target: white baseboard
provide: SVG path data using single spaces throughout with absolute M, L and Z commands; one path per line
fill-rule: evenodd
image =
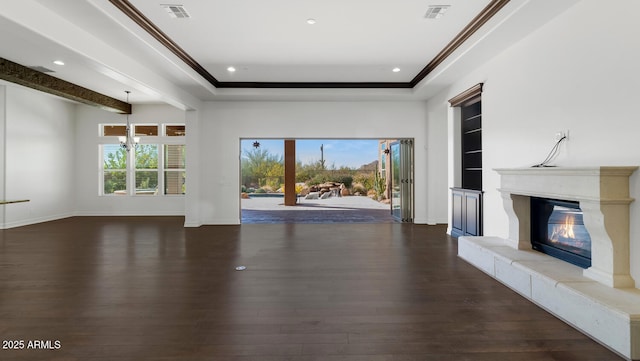
M 7 229 L 25 226 L 62 219 L 63 219 L 75 216 L 71 213 L 64 213 L 62 214 L 52 215 L 40 217 L 18 220 L 10 222 L 4 224 L 0 229 Z

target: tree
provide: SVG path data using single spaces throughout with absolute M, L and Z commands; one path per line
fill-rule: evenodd
M 104 161 L 104 169 L 126 169 L 126 165 L 127 153 L 125 149 L 118 147 L 117 151 L 110 151 L 106 149 L 104 150 L 109 152 L 105 154 Z
M 112 194 L 118 190 L 126 190 L 126 170 L 127 154 L 126 150 L 120 147 L 116 148 L 105 146 L 104 153 L 103 167 L 104 171 L 104 194 Z
M 323 173 L 324 169 L 324 166 L 321 161 L 318 161 L 303 165 L 300 161 L 296 163 L 296 182 L 305 182 L 309 181 L 315 177 L 319 174 Z
M 143 189 L 150 190 L 157 189 L 158 185 L 158 146 L 154 144 L 153 145 L 147 144 L 139 144 L 135 149 L 135 160 L 136 170 L 135 174 L 136 182 L 136 190 Z
M 254 148 L 252 151 L 245 151 L 241 160 L 241 165 L 243 181 L 246 183 L 256 182 L 260 186 L 269 185 L 277 188 L 281 182 L 280 180 L 284 178 L 284 162 L 282 156 L 272 155 L 265 149 Z
M 135 149 L 135 157 L 136 169 L 158 169 L 158 152 L 157 145 L 143 144 L 139 144 Z

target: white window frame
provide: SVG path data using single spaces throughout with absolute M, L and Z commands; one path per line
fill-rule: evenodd
M 143 197 L 147 198 L 158 197 L 184 197 L 186 194 L 165 194 L 165 145 L 183 145 L 186 147 L 186 136 L 166 136 L 166 126 L 184 126 L 184 124 L 171 122 L 172 123 L 132 123 L 131 125 L 135 131 L 135 126 L 158 126 L 158 136 L 140 136 L 140 144 L 151 145 L 156 145 L 158 150 L 158 166 L 157 170 L 158 178 L 158 190 L 154 195 L 142 194 L 136 194 L 136 174 L 135 151 L 131 150 L 127 153 L 126 176 L 126 196 L 133 197 Z M 104 136 L 104 126 L 121 126 L 124 124 L 116 123 L 101 123 L 99 126 L 99 139 L 98 143 L 99 161 L 99 173 L 98 192 L 99 196 L 111 197 L 116 196 L 121 197 L 124 195 L 104 194 L 104 145 L 119 145 L 119 141 L 118 136 Z M 169 171 L 177 171 L 186 172 L 186 168 L 178 169 L 169 169 Z
M 186 193 L 173 194 L 166 194 L 165 174 L 166 172 L 185 173 L 185 180 L 186 178 L 186 163 L 184 168 L 166 168 L 165 165 L 166 153 L 164 148 L 168 145 L 184 145 L 186 150 L 186 144 L 182 143 L 164 143 L 163 146 L 163 152 L 162 165 L 163 167 L 161 171 L 163 185 L 162 192 L 164 196 L 184 196 Z M 182 136 L 179 137 L 183 138 Z

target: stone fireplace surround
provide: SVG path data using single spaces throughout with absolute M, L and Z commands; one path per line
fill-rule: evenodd
M 640 361 L 640 290 L 633 287 L 635 283 L 630 274 L 629 225 L 629 205 L 633 200 L 629 195 L 629 177 L 638 167 L 590 167 L 576 168 L 555 167 L 551 168 L 525 168 L 495 169 L 501 176 L 501 186 L 500 191 L 509 220 L 509 234 L 507 239 L 495 237 L 460 237 L 458 241 L 459 256 L 558 317 L 628 359 Z M 530 241 L 530 196 L 556 199 L 578 201 L 583 212 L 584 222 L 592 240 L 592 267 L 584 269 L 533 250 Z

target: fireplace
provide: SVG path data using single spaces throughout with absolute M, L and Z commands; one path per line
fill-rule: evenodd
M 640 361 L 640 291 L 630 273 L 630 205 L 634 200 L 630 195 L 630 177 L 638 167 L 602 167 L 496 168 L 500 176 L 500 192 L 508 223 L 507 238 L 494 236 L 474 237 L 462 236 L 458 238 L 458 252 L 461 257 L 522 295 L 628 359 Z M 586 244 L 590 243 L 591 266 L 582 268 L 533 249 L 536 231 L 546 239 L 557 234 L 561 244 L 562 253 L 568 249 L 582 257 L 587 254 Z M 536 207 L 542 208 L 543 226 L 530 214 L 537 213 Z M 586 229 L 591 242 L 584 241 Z M 539 199 L 545 199 L 543 203 L 535 205 Z M 581 241 L 567 240 L 578 237 Z
M 530 201 L 531 207 L 531 243 L 533 249 L 584 268 L 589 268 L 591 264 L 591 238 L 583 220 L 583 214 L 578 202 L 535 197 L 531 197 Z
M 638 167 L 603 166 L 570 168 L 557 167 L 541 168 L 510 168 L 496 169 L 501 176 L 500 191 L 509 222 L 507 244 L 517 249 L 531 249 L 531 199 L 536 197 L 577 202 L 582 213 L 582 218 L 591 238 L 591 266 L 583 270 L 584 276 L 609 286 L 618 288 L 635 287 L 635 282 L 630 274 L 630 244 L 629 240 L 630 218 L 630 210 L 629 206 L 634 199 L 630 197 L 629 177 Z

